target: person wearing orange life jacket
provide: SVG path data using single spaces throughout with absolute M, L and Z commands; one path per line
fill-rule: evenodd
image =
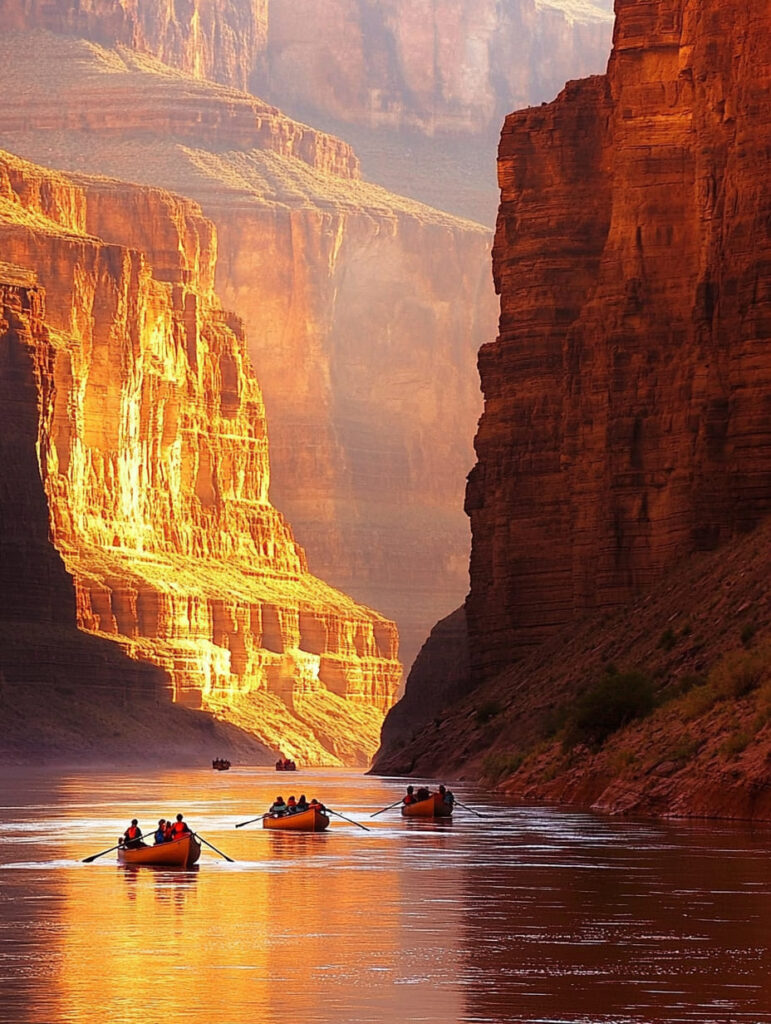
M 172 840 L 179 840 L 185 835 L 191 833 L 191 831 L 183 819 L 183 815 L 178 813 L 171 829 L 172 835 Z
M 313 797 L 310 803 L 309 808 L 320 812 L 324 812 L 326 810 L 325 806 L 314 797 Z
M 172 840 L 173 836 L 172 830 L 173 822 L 171 818 L 167 818 L 165 821 L 164 830 L 164 842 L 169 842 Z
M 296 799 L 294 795 L 290 795 L 287 801 L 287 807 L 288 813 L 295 813 L 297 810 L 297 803 Z
M 416 799 L 414 795 L 414 789 L 412 785 L 407 786 L 406 794 L 401 802 L 406 805 L 409 805 L 416 802 Z
M 142 840 L 142 832 L 138 825 L 138 819 L 132 819 L 131 823 L 124 833 L 123 840 L 123 847 L 131 849 L 143 847 L 146 845 Z

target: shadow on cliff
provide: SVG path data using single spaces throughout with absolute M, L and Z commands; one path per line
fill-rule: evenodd
M 43 300 L 27 274 L 26 287 L 15 281 L 5 286 L 0 277 L 0 722 L 0 762 L 15 762 L 208 763 L 215 755 L 271 764 L 276 755 L 238 728 L 215 720 L 213 716 L 176 707 L 171 703 L 168 678 L 160 668 L 128 658 L 114 642 L 80 631 L 76 624 L 76 603 L 73 583 L 50 537 L 49 511 L 38 465 L 48 443 L 46 417 L 54 396 L 46 391 L 53 351 L 40 317 Z

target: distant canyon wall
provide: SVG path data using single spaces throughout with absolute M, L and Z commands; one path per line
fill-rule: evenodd
M 269 3 L 267 41 L 253 81 L 254 88 L 297 115 L 312 119 L 327 115 L 344 124 L 436 134 L 474 136 L 497 132 L 504 114 L 513 108 L 551 98 L 563 87 L 565 80 L 603 69 L 609 53 L 612 24 L 611 2 L 580 3 L 534 0 L 483 0 L 479 2 L 390 0 L 273 0 Z
M 472 526 L 471 589 L 467 604 L 472 671 L 477 679 L 493 676 L 524 650 L 540 643 L 574 617 L 616 607 L 695 551 L 717 546 L 756 525 L 771 508 L 771 374 L 767 154 L 771 133 L 767 99 L 771 85 L 770 11 L 734 0 L 617 0 L 615 42 L 608 75 L 571 84 L 553 104 L 508 116 L 499 151 L 501 202 L 493 255 L 496 286 L 501 296 L 500 335 L 479 352 L 485 409 L 476 439 L 478 461 L 469 481 L 466 503 Z
M 11 351 L 20 338 L 36 364 L 35 404 L 24 415 L 38 417 L 36 445 L 53 541 L 72 580 L 78 623 L 85 629 L 116 640 L 131 657 L 163 668 L 177 702 L 203 707 L 246 728 L 270 747 L 290 752 L 307 763 L 366 763 L 401 676 L 395 624 L 359 605 L 308 573 L 305 558 L 282 515 L 269 502 L 268 446 L 261 393 L 249 363 L 239 320 L 222 310 L 214 294 L 216 240 L 212 226 L 193 203 L 159 190 L 85 178 L 75 181 L 4 154 L 0 160 L 0 240 L 12 276 L 35 276 L 45 290 L 36 301 L 38 332 L 7 334 L 5 367 L 9 372 L 22 356 Z M 24 534 L 13 513 L 14 465 L 3 480 L 5 532 Z M 41 615 L 46 602 L 63 598 L 42 594 Z M 59 590 L 70 587 L 58 569 Z
M 267 35 L 268 0 L 115 0 L 18 0 L 0 0 L 0 20 L 6 31 L 41 29 L 56 33 L 88 38 L 107 46 L 121 45 L 149 54 L 196 77 L 210 79 L 242 88 L 246 87 L 258 55 L 264 51 Z
M 271 500 L 286 514 L 317 575 L 398 622 L 404 663 L 410 663 L 434 622 L 463 600 L 468 588 L 469 528 L 462 506 L 466 476 L 473 463 L 472 439 L 481 408 L 476 351 L 493 333 L 496 311 L 489 266 L 489 236 L 486 229 L 402 198 L 361 180 L 355 155 L 347 143 L 297 123 L 254 97 L 179 74 L 147 58 L 45 33 L 9 33 L 0 40 L 0 138 L 10 150 L 52 166 L 158 184 L 196 199 L 216 224 L 219 242 L 215 287 L 225 303 L 242 317 L 252 359 L 265 396 L 272 460 Z M 41 61 L 57 72 L 57 92 L 51 93 L 35 70 Z M 144 243 L 154 255 L 153 227 L 150 222 Z M 23 119 L 14 96 L 27 96 Z

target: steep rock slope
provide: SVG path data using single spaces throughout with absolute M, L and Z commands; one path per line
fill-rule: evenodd
M 0 139 L 15 152 L 70 171 L 83 170 L 160 184 L 197 199 L 216 224 L 220 243 L 216 287 L 224 302 L 244 319 L 250 351 L 263 389 L 270 428 L 273 475 L 271 495 L 310 554 L 313 572 L 398 621 L 404 661 L 409 664 L 434 621 L 462 600 L 467 590 L 468 525 L 461 508 L 465 478 L 474 459 L 470 441 L 482 406 L 474 366 L 478 346 L 493 333 L 494 297 L 489 279 L 489 237 L 484 229 L 400 198 L 359 180 L 358 162 L 347 144 L 294 122 L 252 96 L 192 79 L 144 56 L 41 33 L 15 33 L 0 38 Z
M 479 362 L 486 407 L 475 443 L 479 459 L 468 486 L 467 505 L 472 525 L 471 591 L 467 604 L 473 671 L 482 678 L 493 675 L 523 649 L 540 642 L 578 613 L 617 606 L 696 550 L 715 546 L 754 526 L 771 507 L 771 375 L 768 217 L 771 203 L 763 166 L 771 135 L 771 116 L 764 100 L 771 86 L 770 12 L 736 2 L 661 0 L 656 3 L 618 2 L 615 45 L 608 76 L 572 84 L 552 105 L 511 115 L 504 126 L 499 158 L 501 205 L 494 249 L 494 273 L 501 300 L 500 338 L 481 349 Z
M 35 274 L 46 291 L 43 330 L 24 339 L 36 365 L 35 400 L 24 417 L 39 416 L 36 441 L 53 542 L 73 582 L 78 622 L 84 629 L 116 639 L 130 656 L 164 668 L 175 701 L 210 710 L 246 727 L 273 749 L 281 748 L 310 763 L 366 763 L 400 677 L 395 626 L 312 576 L 286 522 L 268 501 L 269 470 L 264 411 L 259 387 L 247 359 L 240 323 L 221 309 L 213 291 L 216 242 L 213 229 L 194 204 L 164 192 L 105 180 L 73 181 L 5 154 L 0 158 L 0 239 L 8 261 Z M 4 482 L 11 536 L 24 532 L 13 511 L 14 478 L 12 465 Z M 57 592 L 42 599 L 58 606 L 71 585 L 56 567 Z
M 420 704 L 420 691 L 435 688 L 436 658 L 415 665 L 412 729 L 430 723 L 411 747 L 396 710 L 389 718 L 376 770 L 485 772 L 518 795 L 590 803 L 611 810 L 769 816 L 769 806 L 757 797 L 767 785 L 768 730 L 769 534 L 766 520 L 771 506 L 771 353 L 768 221 L 771 205 L 764 167 L 771 129 L 766 98 L 771 84 L 770 14 L 738 3 L 618 2 L 615 45 L 608 76 L 571 84 L 553 104 L 508 117 L 498 158 L 502 197 L 493 261 L 502 310 L 499 339 L 479 353 L 486 405 L 476 442 L 479 461 L 470 478 L 466 501 L 473 533 L 468 619 L 471 697 L 449 718 Z M 595 748 L 575 749 L 560 723 L 585 713 L 584 696 L 612 664 L 651 677 L 661 710 Z M 717 548 L 710 563 L 699 554 Z

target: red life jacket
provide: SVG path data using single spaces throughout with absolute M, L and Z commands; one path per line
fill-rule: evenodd
M 189 830 L 185 823 L 181 821 L 175 821 L 172 826 L 171 832 L 173 837 L 177 838 L 183 834 L 187 833 Z

